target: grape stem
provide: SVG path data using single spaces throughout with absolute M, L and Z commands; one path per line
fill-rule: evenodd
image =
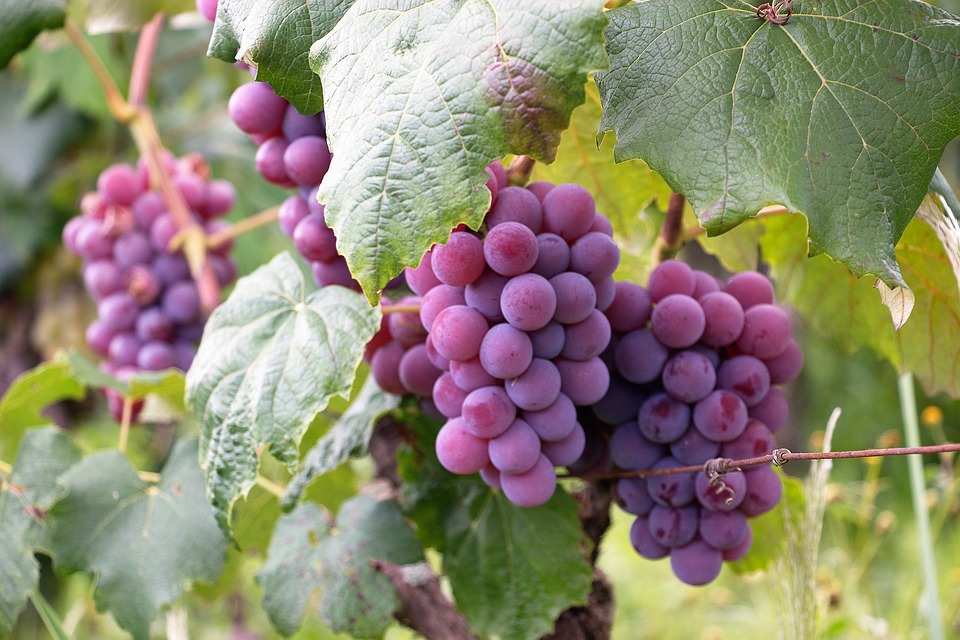
M 212 268 L 206 261 L 207 236 L 203 228 L 196 222 L 180 192 L 175 188 L 166 166 L 162 160 L 164 149 L 151 111 L 143 102 L 146 92 L 152 60 L 163 21 L 163 14 L 158 14 L 145 26 L 138 42 L 130 83 L 130 102 L 124 99 L 112 77 L 80 30 L 69 21 L 65 23 L 65 32 L 92 70 L 101 86 L 111 113 L 117 121 L 127 126 L 140 153 L 146 161 L 151 184 L 160 191 L 180 231 L 173 240 L 181 244 L 197 287 L 203 309 L 208 312 L 217 306 L 220 296 L 219 286 Z
M 125 454 L 127 448 L 132 419 L 133 399 L 129 396 L 124 396 L 121 415 L 120 431 L 118 445 L 118 450 L 121 454 Z
M 516 186 L 525 186 L 529 181 L 536 161 L 531 157 L 526 155 L 518 155 L 510 164 L 506 170 L 509 185 Z
M 414 304 L 396 304 L 392 305 L 381 305 L 381 312 L 385 315 L 400 313 L 406 313 L 419 314 L 420 310 L 420 305 Z
M 266 225 L 271 224 L 277 220 L 279 212 L 279 205 L 258 213 L 252 216 L 243 219 L 222 230 L 212 234 L 207 237 L 207 247 L 213 249 L 247 232 Z
M 562 474 L 557 477 L 573 477 L 591 480 L 601 479 L 640 478 L 687 473 L 703 472 L 709 476 L 717 474 L 722 475 L 742 468 L 772 463 L 776 466 L 781 466 L 790 460 L 826 460 L 862 458 L 885 456 L 960 452 L 960 444 L 943 444 L 938 445 L 907 447 L 897 447 L 844 451 L 818 452 L 793 452 L 785 448 L 775 449 L 771 454 L 738 460 L 719 458 L 708 461 L 702 465 L 692 465 L 659 469 L 651 469 L 591 474 Z
M 669 259 L 674 258 L 686 240 L 683 231 L 683 213 L 686 201 L 685 197 L 681 194 L 671 193 L 664 221 L 653 248 L 653 261 L 654 265 Z

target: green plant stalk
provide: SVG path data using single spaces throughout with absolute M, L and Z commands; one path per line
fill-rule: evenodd
M 917 523 L 922 566 L 925 586 L 924 590 L 925 606 L 931 640 L 944 640 L 945 636 L 943 628 L 936 569 L 929 517 L 925 501 L 926 488 L 923 476 L 922 458 L 918 455 L 908 456 L 908 467 L 914 511 Z M 898 390 L 907 447 L 919 446 L 920 439 L 913 379 L 912 373 L 907 372 L 900 376 L 898 383 Z
M 34 591 L 30 595 L 30 599 L 33 605 L 51 636 L 57 640 L 72 640 L 72 636 L 65 631 L 58 614 L 42 595 Z

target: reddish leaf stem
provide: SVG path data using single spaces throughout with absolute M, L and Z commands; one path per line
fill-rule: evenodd
M 242 234 L 252 230 L 275 222 L 278 216 L 279 210 L 279 205 L 260 212 L 252 216 L 243 219 L 222 230 L 208 236 L 207 241 L 208 247 L 215 248 L 233 239 Z
M 149 82 L 153 59 L 165 17 L 163 13 L 159 13 L 141 30 L 132 67 L 128 102 L 133 105 L 139 107 L 144 105 Z
M 713 459 L 702 465 L 691 465 L 676 467 L 579 475 L 575 474 L 566 474 L 559 477 L 575 477 L 588 480 L 627 478 L 640 478 L 687 473 L 703 472 L 709 476 L 725 473 L 743 468 L 771 463 L 780 466 L 791 460 L 803 460 L 844 459 L 902 455 L 943 453 L 960 451 L 960 443 L 915 447 L 898 447 L 845 451 L 821 452 L 804 452 L 794 453 L 785 448 L 776 449 L 771 454 L 738 460 L 723 458 Z
M 518 155 L 510 164 L 506 170 L 508 183 L 513 186 L 525 186 L 529 181 L 536 161 L 531 157 L 526 155 Z

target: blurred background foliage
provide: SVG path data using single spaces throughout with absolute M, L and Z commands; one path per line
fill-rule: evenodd
M 112 120 L 92 74 L 61 33 L 45 33 L 0 76 L 0 392 L 20 373 L 62 349 L 83 348 L 83 327 L 95 316 L 92 304 L 83 293 L 78 261 L 63 252 L 59 233 L 103 168 L 117 161 L 135 162 L 137 153 L 126 130 Z M 921 580 L 905 458 L 837 462 L 832 471 L 817 578 L 817 597 L 825 613 L 822 627 L 826 638 L 927 638 L 920 604 Z M 727 567 L 719 580 L 705 588 L 686 587 L 674 579 L 666 562 L 642 561 L 628 546 L 629 519 L 618 512 L 603 545 L 601 565 L 615 585 L 617 603 L 614 636 L 617 640 L 767 638 L 779 636 L 777 592 L 785 577 L 772 571 L 736 575 Z M 255 146 L 229 122 L 225 104 L 233 88 L 249 80 L 249 72 L 205 57 L 211 27 L 196 16 L 184 13 L 163 34 L 157 51 L 149 97 L 163 140 L 177 155 L 199 151 L 209 160 L 213 175 L 238 185 L 238 200 L 230 219 L 237 220 L 281 203 L 286 193 L 258 178 L 253 163 Z M 822 444 L 822 430 L 835 406 L 844 410 L 833 443 L 834 450 L 902 445 L 896 368 L 868 348 L 849 350 L 796 315 L 796 327 L 806 355 L 805 372 L 790 386 L 791 424 L 781 432 L 780 446 L 811 451 Z M 533 179 L 577 180 L 592 190 L 615 223 L 625 253 L 621 276 L 643 281 L 668 188 L 640 162 L 613 166 L 609 139 L 599 152 L 592 144 L 599 107 L 592 89 L 586 105 L 577 110 L 555 166 L 537 168 Z M 279 510 L 275 498 L 256 489 L 239 514 L 242 554 L 234 550 L 218 585 L 200 585 L 156 630 L 158 637 L 179 627 L 204 640 L 274 638 L 253 578 Z M 925 466 L 938 560 L 941 601 L 950 637 L 960 637 L 960 504 L 952 459 L 929 457 Z M 89 580 L 81 576 L 56 581 L 46 563 L 44 587 L 78 638 L 124 638 L 110 618 L 94 612 Z M 81 446 L 88 451 L 113 446 L 116 432 L 98 396 L 58 406 L 50 414 L 58 424 L 73 429 Z M 139 468 L 155 469 L 175 432 L 194 432 L 194 424 L 171 407 L 151 406 L 152 426 L 135 431 L 130 451 L 140 452 Z M 930 397 L 920 394 L 924 444 L 960 441 L 960 403 L 942 394 Z M 291 244 L 273 225 L 239 238 L 234 254 L 245 274 Z M 371 472 L 363 460 L 333 472 L 311 489 L 315 497 L 334 510 Z M 112 34 L 90 38 L 123 90 L 135 47 L 134 35 Z M 721 273 L 710 241 L 689 244 L 680 257 Z M 956 187 L 960 187 L 960 143 L 947 148 L 941 167 Z M 48 638 L 36 615 L 27 612 L 14 636 L 18 638 Z M 335 638 L 313 613 L 296 638 Z M 757 229 L 747 224 L 728 234 L 730 243 L 755 246 Z M 302 446 L 308 449 L 330 419 L 322 415 Z M 808 465 L 793 462 L 785 473 L 804 476 Z M 936 4 L 960 14 L 960 0 L 944 0 Z M 398 627 L 387 636 L 394 640 L 412 636 Z

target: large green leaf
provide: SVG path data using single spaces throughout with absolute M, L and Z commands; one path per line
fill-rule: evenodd
M 422 550 L 396 503 L 392 501 L 379 501 L 367 495 L 359 495 L 343 504 L 334 523 L 330 514 L 317 505 L 307 502 L 281 518 L 270 544 L 267 561 L 256 577 L 265 592 L 263 605 L 275 627 L 285 635 L 290 635 L 300 626 L 309 601 L 316 590 L 322 590 L 321 614 L 331 629 L 363 638 L 381 637 L 400 603 L 389 580 L 370 566 L 371 559 L 382 559 L 401 565 L 423 561 Z
M 220 575 L 226 556 L 226 540 L 218 529 L 204 494 L 203 476 L 197 464 L 197 442 L 178 441 L 155 485 L 144 482 L 125 456 L 113 451 L 98 452 L 84 459 L 60 478 L 67 493 L 52 509 L 48 520 L 53 553 L 58 570 L 68 572 L 83 571 L 97 576 L 95 599 L 98 609 L 109 609 L 118 623 L 137 640 L 149 638 L 150 623 L 163 607 L 178 599 L 187 583 L 196 580 L 212 583 Z
M 808 216 L 811 253 L 825 252 L 846 264 L 855 274 L 874 273 L 892 286 L 904 284 L 893 250 L 921 200 L 946 143 L 960 132 L 960 22 L 945 12 L 916 0 L 794 0 L 792 17 L 782 27 L 756 16 L 757 3 L 710 0 L 650 0 L 611 11 L 607 36 L 612 70 L 597 77 L 605 109 L 600 129 L 616 131 L 618 159 L 643 158 L 675 189 L 688 197 L 709 233 L 722 233 L 757 213 L 762 206 L 776 202 Z
M 221 527 L 229 531 L 231 506 L 254 485 L 258 466 L 258 448 L 268 444 L 271 453 L 293 471 L 299 462 L 298 444 L 314 416 L 335 396 L 348 396 L 366 343 L 380 326 L 380 309 L 370 307 L 361 296 L 343 287 L 328 286 L 307 295 L 304 276 L 289 254 L 284 253 L 239 281 L 228 299 L 210 316 L 198 353 L 187 376 L 187 401 L 201 421 L 201 461 L 206 473 L 208 491 Z
M 585 604 L 591 585 L 593 573 L 585 554 L 590 545 L 581 528 L 577 504 L 563 489 L 559 489 L 548 503 L 536 508 L 523 508 L 510 503 L 501 492 L 492 490 L 476 477 L 455 476 L 441 468 L 433 453 L 430 431 L 417 424 L 420 439 L 431 445 L 422 458 L 407 454 L 401 457 L 401 472 L 404 477 L 404 507 L 418 526 L 417 532 L 425 546 L 433 546 L 443 553 L 443 570 L 450 583 L 457 606 L 465 615 L 472 631 L 483 637 L 495 635 L 506 640 L 532 640 L 552 631 L 554 621 L 563 610 Z
M 55 480 L 82 456 L 67 436 L 54 427 L 31 430 L 23 439 L 10 478 L 5 478 L 0 474 L 0 546 L 0 638 L 10 632 L 31 591 L 37 586 L 38 569 L 33 552 L 36 547 L 45 547 L 43 523 L 47 512 L 59 493 Z
M 309 53 L 311 45 L 330 31 L 354 0 L 221 0 L 208 54 L 226 61 L 241 60 L 257 68 L 257 80 L 269 82 L 277 93 L 288 100 L 302 114 L 313 114 L 323 109 L 323 96 L 320 80 L 309 68 Z
M 0 401 L 0 460 L 16 450 L 25 431 L 30 428 L 51 423 L 40 413 L 48 406 L 64 399 L 81 399 L 85 394 L 85 388 L 73 376 L 69 365 L 61 361 L 44 363 L 22 374 L 14 380 Z
M 586 73 L 606 66 L 601 30 L 606 21 L 602 0 L 417 0 L 357 0 L 328 35 L 311 49 L 311 66 L 322 78 L 329 139 L 335 156 L 318 193 L 351 271 L 371 300 L 405 266 L 417 264 L 431 244 L 444 241 L 460 221 L 477 228 L 490 203 L 485 166 L 509 151 L 551 160 L 574 107 L 583 102 Z
M 141 399 L 150 394 L 158 395 L 176 406 L 182 403 L 185 382 L 183 372 L 173 368 L 160 371 L 138 371 L 128 379 L 122 380 L 107 372 L 78 352 L 60 352 L 55 361 L 68 364 L 72 379 L 89 387 L 101 389 L 112 389 L 135 400 Z
M 134 2 L 127 0 L 85 0 L 84 7 L 86 14 L 85 24 L 88 32 L 95 34 L 138 30 L 159 13 L 164 13 L 169 16 L 196 10 L 195 0 L 138 0 Z
M 37 34 L 46 29 L 56 29 L 63 25 L 66 15 L 67 0 L 0 0 L 0 69 L 5 68 L 15 54 L 29 46 Z
M 377 418 L 399 405 L 401 398 L 380 389 L 371 375 L 348 409 L 317 442 L 306 455 L 302 468 L 290 482 L 282 501 L 285 508 L 290 508 L 302 499 L 304 491 L 317 477 L 334 469 L 350 458 L 366 454 L 370 438 Z

